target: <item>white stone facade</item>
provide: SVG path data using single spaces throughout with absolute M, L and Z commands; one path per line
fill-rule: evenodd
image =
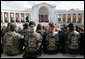
M 75 24 L 79 24 L 84 25 L 84 10 L 56 10 L 56 6 L 53 6 L 49 4 L 45 3 L 40 3 L 42 4 L 38 4 L 31 7 L 33 8 L 25 10 L 19 10 L 21 11 L 17 10 L 13 10 L 1 9 L 1 13 L 2 13 L 1 17 L 2 23 L 1 21 L 1 26 L 3 24 L 4 25 L 8 23 L 6 22 L 5 21 L 4 16 L 4 12 L 7 12 L 8 14 L 8 22 L 12 22 L 10 20 L 10 14 L 11 12 L 14 13 L 14 23 L 15 23 L 19 25 L 23 24 L 21 21 L 21 13 L 25 14 L 24 15 L 24 22 L 26 22 L 26 16 L 28 16 L 29 21 L 35 21 L 38 25 L 39 21 L 39 16 L 40 14 L 44 14 L 48 15 L 48 18 L 49 22 L 42 22 L 41 21 L 42 25 L 46 25 L 50 22 L 53 22 L 57 25 L 61 24 L 62 22 L 65 23 L 69 23 L 67 22 L 68 20 L 68 14 L 71 14 L 71 23 L 73 19 L 73 14 L 76 14 L 76 20 Z M 82 15 L 81 21 L 82 22 L 78 23 L 78 13 L 81 13 Z M 18 18 L 19 22 L 16 22 L 16 13 L 19 13 L 19 20 Z M 66 15 L 65 22 L 63 22 L 63 14 L 65 14 Z M 59 17 L 61 19 L 59 22 Z

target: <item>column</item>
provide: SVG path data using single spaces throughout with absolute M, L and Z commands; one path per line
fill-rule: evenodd
M 3 19 L 2 16 L 3 16 L 1 11 L 1 23 L 3 23 Z
M 31 20 L 31 16 L 32 16 L 30 12 L 30 22 Z M 49 19 L 49 18 L 48 17 L 48 19 Z
M 21 22 L 21 13 L 19 13 L 19 22 Z
M 8 12 L 8 22 L 10 22 L 10 12 Z
M 66 14 L 66 24 L 68 20 L 68 14 Z
M 24 15 L 24 22 L 26 22 L 25 17 L 26 19 L 25 14 L 25 12 Z
M 61 14 L 61 22 L 63 22 L 63 14 Z
M 31 14 L 29 14 L 29 23 L 31 19 Z
M 71 13 L 71 23 L 73 20 L 73 13 Z
M 84 13 L 82 13 L 82 23 L 84 26 Z
M 76 13 L 76 24 L 78 21 L 78 13 Z
M 59 14 L 56 14 L 56 19 L 57 25 L 59 23 L 58 18 Z
M 16 21 L 16 16 L 14 11 L 14 24 Z
M 4 22 L 5 22 L 4 17 L 4 12 L 2 12 L 2 15 L 3 19 L 2 17 L 3 21 Z

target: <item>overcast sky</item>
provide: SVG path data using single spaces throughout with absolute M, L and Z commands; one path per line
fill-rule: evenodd
M 4 9 L 14 9 L 12 10 L 16 9 L 14 10 L 19 9 L 17 10 L 21 9 L 25 9 L 32 8 L 33 5 L 43 3 L 41 2 L 45 2 L 51 5 L 56 5 L 56 9 L 59 10 L 68 10 L 74 8 L 72 9 L 77 9 L 78 8 L 80 10 L 84 10 L 84 1 L 1 1 L 1 8 Z

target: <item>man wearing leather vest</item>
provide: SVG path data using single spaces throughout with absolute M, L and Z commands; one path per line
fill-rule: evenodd
M 42 40 L 42 36 L 38 33 L 36 31 L 36 25 L 34 21 L 31 21 L 29 24 L 29 32 L 26 33 L 25 38 L 25 42 L 24 42 L 26 46 L 25 48 L 25 52 L 24 53 L 23 58 L 27 58 L 32 57 L 33 58 L 37 57 L 41 54 L 41 50 Z
M 2 25 L 1 27 L 1 53 L 3 53 L 2 46 L 2 36 L 3 38 L 2 31 Z
M 10 31 L 10 25 L 12 25 L 12 23 L 8 23 L 6 28 L 2 29 L 2 33 L 1 31 L 2 35 L 3 37 L 5 33 L 9 31 Z
M 11 23 L 9 23 L 8 22 L 7 27 L 3 26 L 1 26 L 1 53 L 3 53 L 2 42 L 2 38 L 5 34 L 6 32 L 10 31 L 10 27 Z
M 18 33 L 24 36 L 23 41 L 22 41 L 24 46 L 25 46 L 24 43 L 25 39 L 24 41 L 26 33 L 29 32 L 28 25 L 29 27 L 28 23 L 24 23 L 26 24 L 23 24 L 23 29 L 21 30 L 15 31 Z
M 67 27 L 68 31 L 64 33 L 66 34 L 63 35 L 63 39 L 64 43 L 63 41 L 64 45 L 64 49 L 63 52 L 69 54 L 75 54 L 79 53 L 79 46 L 80 40 L 80 36 L 79 32 L 78 32 L 74 30 L 74 26 L 71 22 Z
M 58 52 L 59 45 L 59 41 L 58 32 L 55 32 L 55 29 L 56 25 L 52 23 L 48 24 L 50 25 L 50 29 L 49 33 L 46 33 L 48 34 L 44 36 L 46 36 L 43 43 L 43 52 L 49 54 L 54 54 Z
M 41 24 L 38 24 L 37 27 L 36 32 L 40 33 L 41 35 L 42 37 L 45 31 L 44 29 L 43 31 Z
M 2 40 L 3 53 L 4 53 L 8 55 L 15 55 L 19 54 L 23 52 L 23 44 L 22 46 L 23 42 L 22 44 L 23 35 L 20 34 L 15 32 L 16 28 L 16 25 L 12 24 L 8 27 L 10 27 L 10 31 L 9 31 L 6 33 L 5 34 L 2 39 Z
M 63 27 L 60 33 L 59 34 L 59 44 L 60 42 L 59 46 L 59 50 L 62 54 L 64 50 L 63 48 L 64 48 L 63 44 L 64 46 L 63 41 L 64 43 L 63 38 L 63 36 L 66 31 L 67 33 L 67 28 L 66 24 L 63 24 Z
M 3 53 L 2 44 L 2 36 L 1 39 L 1 53 Z
M 23 35 L 25 35 L 26 32 L 29 32 L 28 25 L 29 27 L 28 23 L 24 23 L 26 24 L 23 24 L 23 29 L 22 30 L 18 30 L 17 32 Z

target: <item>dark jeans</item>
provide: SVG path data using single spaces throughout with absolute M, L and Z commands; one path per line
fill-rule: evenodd
M 67 47 L 66 46 L 64 50 L 65 54 L 79 54 L 79 49 L 71 49 Z
M 26 52 L 25 50 L 25 54 L 24 52 L 23 58 L 36 58 L 42 54 L 42 52 L 41 48 L 39 49 L 35 52 Z
M 59 51 L 57 50 L 59 49 L 51 51 L 49 50 L 45 47 L 44 46 L 43 52 L 47 54 L 55 54 Z
M 28 54 L 24 54 L 23 57 L 24 58 L 38 58 L 36 56 L 32 56 Z
M 3 53 L 2 44 L 1 45 L 1 53 Z

